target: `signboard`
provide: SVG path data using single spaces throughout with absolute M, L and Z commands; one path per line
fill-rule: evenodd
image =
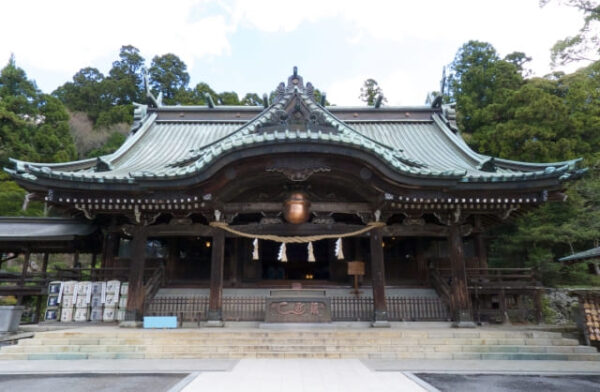
M 331 305 L 330 298 L 317 297 L 311 298 L 303 297 L 291 297 L 287 298 L 267 298 L 266 305 L 266 322 L 311 323 L 318 323 L 331 322 Z
M 364 276 L 365 274 L 365 263 L 361 261 L 350 261 L 347 263 L 348 265 L 347 275 Z

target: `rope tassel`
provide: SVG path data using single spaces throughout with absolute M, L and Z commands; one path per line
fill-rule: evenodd
M 258 261 L 259 259 L 259 251 L 258 238 L 255 238 L 253 241 L 253 245 L 252 260 L 254 261 Z
M 282 262 L 287 262 L 286 248 L 286 244 L 284 243 L 282 243 L 280 248 L 278 256 L 278 260 Z
M 315 258 L 313 244 L 312 242 L 309 242 L 307 252 L 308 250 L 308 262 L 314 262 L 316 261 Z
M 343 260 L 344 258 L 343 247 L 342 238 L 338 238 L 336 242 L 336 244 L 335 253 L 338 260 Z

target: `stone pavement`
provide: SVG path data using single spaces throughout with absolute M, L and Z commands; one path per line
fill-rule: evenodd
M 231 373 L 206 372 L 200 374 L 184 388 L 181 392 L 197 392 L 206 390 L 207 386 L 221 392 L 240 391 L 242 385 L 245 392 L 277 392 L 281 391 L 292 392 L 362 392 L 366 391 L 377 392 L 418 392 L 427 391 L 401 372 L 372 372 L 358 360 L 354 359 L 346 360 L 305 360 L 301 359 L 281 360 L 256 360 L 241 360 Z
M 60 391 L 69 392 L 96 390 L 100 391 L 189 392 L 204 391 L 209 387 L 220 392 L 237 391 L 325 391 L 329 392 L 374 391 L 462 391 L 506 391 L 531 389 L 515 389 L 514 384 L 526 386 L 531 382 L 542 381 L 558 387 L 569 381 L 589 384 L 600 377 L 600 363 L 587 361 L 519 361 L 415 360 L 298 359 L 245 359 L 238 360 L 126 360 L 0 361 L 0 390 L 38 392 L 47 392 L 47 387 L 61 382 L 68 386 Z M 494 372 L 496 385 L 492 386 L 489 381 L 477 382 L 477 377 L 488 377 Z M 423 380 L 435 381 L 435 387 Z M 451 376 L 439 378 L 435 374 Z M 120 382 L 108 384 L 112 379 Z M 544 390 L 561 390 L 548 387 Z M 504 385 L 513 385 L 508 390 Z M 147 385 L 140 390 L 139 385 Z

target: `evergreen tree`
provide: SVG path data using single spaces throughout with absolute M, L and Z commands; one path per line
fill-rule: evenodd
M 41 93 L 36 87 L 34 82 L 28 79 L 25 71 L 16 66 L 15 58 L 11 56 L 9 62 L 0 72 L 0 166 L 4 167 L 9 166 L 8 158 L 13 158 L 32 161 L 59 162 L 77 159 L 76 153 L 73 141 L 68 128 L 68 114 L 63 104 L 55 97 Z M 41 206 L 34 203 L 31 209 L 26 212 L 20 211 L 26 191 L 16 185 L 5 173 L 0 173 L 0 215 L 30 215 L 41 214 Z
M 186 91 L 190 78 L 187 72 L 187 66 L 180 58 L 173 54 L 169 53 L 161 56 L 155 56 L 152 61 L 152 64 L 149 70 L 150 79 L 150 83 L 156 94 L 163 93 L 163 100 L 165 104 L 176 104 L 181 103 L 177 98 L 178 94 Z
M 369 106 L 373 106 L 377 100 L 380 95 L 382 98 L 382 102 L 385 103 L 387 102 L 387 97 L 386 99 L 381 88 L 375 80 L 368 78 L 363 84 L 360 90 L 360 94 L 359 98 Z

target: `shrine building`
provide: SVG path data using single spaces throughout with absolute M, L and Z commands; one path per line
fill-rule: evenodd
M 399 107 L 375 105 L 361 107 L 325 106 L 325 100 L 315 98 L 315 88 L 295 71 L 275 89 L 274 98 L 260 106 L 219 106 L 207 97 L 207 106 L 168 106 L 149 93 L 151 105 L 136 104 L 133 125 L 126 141 L 116 152 L 97 158 L 50 164 L 11 160 L 12 166 L 5 169 L 19 185 L 27 190 L 31 199 L 43 201 L 58 218 L 0 220 L 0 251 L 53 253 L 58 252 L 94 253 L 94 268 L 106 277 L 123 276 L 129 283 L 126 320 L 136 321 L 148 313 L 157 291 L 168 289 L 206 290 L 206 309 L 200 317 L 216 326 L 228 320 L 224 290 L 253 293 L 293 288 L 343 291 L 348 298 L 368 297 L 368 319 L 378 326 L 403 317 L 392 315 L 390 292 L 404 288 L 435 289 L 438 301 L 456 325 L 475 321 L 469 271 L 488 270 L 484 233 L 491 227 L 551 200 L 562 200 L 565 183 L 582 175 L 578 160 L 550 163 L 527 163 L 496 158 L 473 152 L 461 137 L 453 109 L 437 101 L 431 106 Z M 429 302 L 414 302 L 414 320 L 428 314 Z M 361 292 L 352 294 L 355 278 Z

